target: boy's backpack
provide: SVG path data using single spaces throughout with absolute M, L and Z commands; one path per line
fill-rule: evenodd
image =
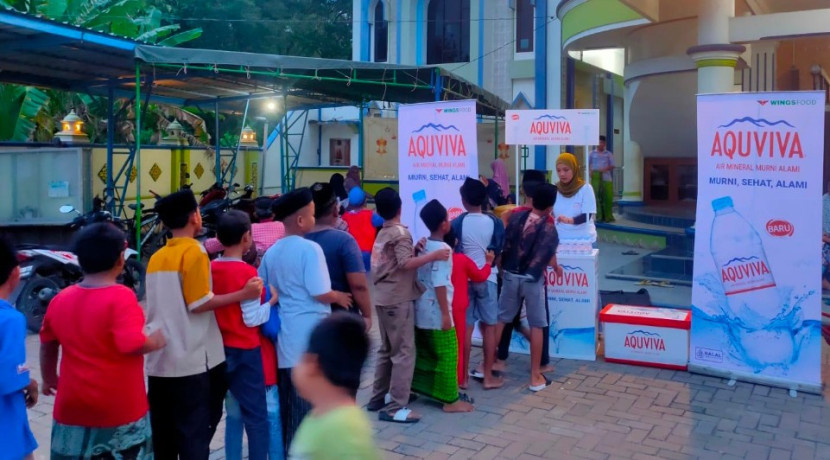
M 493 222 L 493 235 L 487 249 L 493 251 L 497 257 L 500 254 L 503 248 L 504 240 L 504 225 L 501 219 L 490 213 L 482 213 L 491 218 Z M 452 221 L 451 224 L 452 229 L 457 239 L 458 243 L 456 247 L 456 252 L 463 252 L 462 234 L 464 218 L 470 213 L 464 212 Z

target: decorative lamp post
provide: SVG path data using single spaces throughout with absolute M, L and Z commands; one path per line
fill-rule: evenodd
M 169 123 L 165 129 L 167 135 L 162 139 L 169 143 L 173 143 L 178 144 L 184 138 L 183 134 L 184 128 L 176 119 Z
M 55 137 L 66 143 L 89 143 L 89 138 L 83 131 L 83 121 L 75 112 L 73 108 L 61 121 L 61 131 L 55 134 Z
M 241 132 L 240 146 L 248 148 L 259 148 L 258 144 L 256 140 L 256 134 L 253 129 L 248 126 L 246 126 Z

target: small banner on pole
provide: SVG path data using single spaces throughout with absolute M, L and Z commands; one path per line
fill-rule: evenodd
M 507 110 L 505 116 L 506 130 L 506 143 L 512 145 L 595 145 L 599 138 L 599 109 L 568 109 L 566 110 Z
M 698 138 L 698 184 L 690 358 L 691 370 L 788 388 L 815 391 L 820 389 L 820 341 L 822 226 L 822 188 L 824 121 L 824 94 L 820 92 L 782 92 L 778 93 L 744 93 L 698 96 L 697 126 Z

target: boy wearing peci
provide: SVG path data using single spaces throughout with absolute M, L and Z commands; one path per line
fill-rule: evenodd
M 385 221 L 375 241 L 371 260 L 374 291 L 381 341 L 378 353 L 372 397 L 366 408 L 371 411 L 379 411 L 379 420 L 401 423 L 414 423 L 420 420 L 420 416 L 407 407 L 409 400 L 416 357 L 415 350 L 414 328 L 415 324 L 414 302 L 424 291 L 416 279 L 418 268 L 432 261 L 447 260 L 451 255 L 449 249 L 440 249 L 429 254 L 415 257 L 411 233 L 400 221 L 402 203 L 398 192 L 388 187 L 379 191 L 375 197 L 377 212 Z
M 299 395 L 291 380 L 291 371 L 299 362 L 314 327 L 331 313 L 331 303 L 346 308 L 352 303 L 352 296 L 332 289 L 324 253 L 319 244 L 304 237 L 315 227 L 315 206 L 311 191 L 307 188 L 300 188 L 281 196 L 274 204 L 275 219 L 284 223 L 286 236 L 273 245 L 265 254 L 259 268 L 259 274 L 267 285 L 275 287 L 280 296 L 278 312 L 281 325 L 277 342 L 278 362 L 278 384 L 280 396 L 280 408 L 285 447 L 289 449 L 297 428 L 311 408 L 310 404 Z
M 210 261 L 204 249 L 194 237 L 201 229 L 202 221 L 194 195 L 191 190 L 183 190 L 159 199 L 155 206 L 162 221 L 172 234 L 166 245 L 150 257 L 147 269 L 147 328 L 151 333 L 161 329 L 168 342 L 164 348 L 147 355 L 148 395 L 156 459 L 207 459 L 209 455 L 209 444 L 222 415 L 224 396 L 227 390 L 225 359 L 222 340 L 213 310 L 231 304 L 260 297 L 263 282 L 257 278 L 249 280 L 240 290 L 225 295 L 213 295 L 211 283 Z
M 459 394 L 457 373 L 458 355 L 458 343 L 453 325 L 451 306 L 453 299 L 453 286 L 451 279 L 453 268 L 452 259 L 432 261 L 418 269 L 418 280 L 425 287 L 425 291 L 415 304 L 415 339 L 417 354 L 412 386 L 412 390 L 443 403 L 444 412 L 469 412 L 474 409 L 472 402 L 465 394 Z M 431 200 L 421 210 L 420 217 L 431 233 L 424 246 L 425 254 L 451 249 L 443 240 L 450 229 L 447 210 L 436 200 Z

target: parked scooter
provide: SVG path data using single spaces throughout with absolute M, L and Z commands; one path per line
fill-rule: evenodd
M 53 247 L 30 245 L 19 246 L 17 251 L 20 264 L 21 280 L 11 299 L 16 308 L 25 315 L 28 329 L 36 333 L 40 330 L 45 313 L 50 302 L 61 290 L 81 281 L 83 277 L 76 255 L 69 251 Z M 120 283 L 132 289 L 139 300 L 143 299 L 145 292 L 145 269 L 138 259 L 138 252 L 128 247 L 125 251 L 125 267 L 119 279 Z M 78 213 L 77 217 L 69 224 L 70 228 L 77 229 L 93 223 L 104 222 L 118 223 L 109 212 L 100 210 L 82 214 L 69 204 L 60 208 L 61 213 Z

